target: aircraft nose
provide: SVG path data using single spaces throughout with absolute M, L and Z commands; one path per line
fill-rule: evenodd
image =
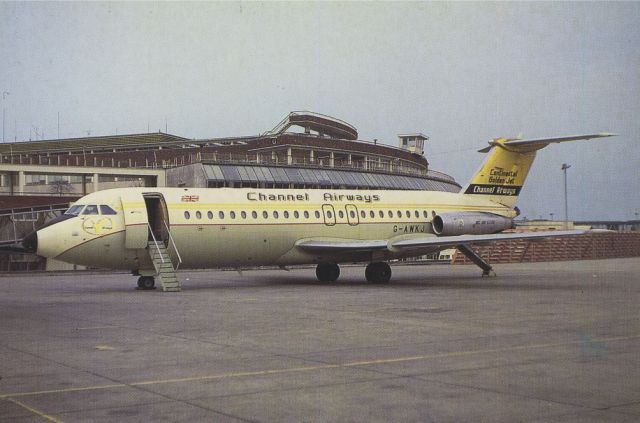
M 65 215 L 63 214 L 47 221 L 44 225 L 40 226 L 37 230 L 32 232 L 25 237 L 22 242 L 22 246 L 27 252 L 32 253 L 37 253 L 38 247 L 38 236 L 37 232 L 42 230 L 55 224 L 59 222 L 67 220 L 75 216 L 72 215 Z
M 33 231 L 25 237 L 22 241 L 22 245 L 26 252 L 31 253 L 35 253 L 37 250 L 38 242 L 37 231 Z

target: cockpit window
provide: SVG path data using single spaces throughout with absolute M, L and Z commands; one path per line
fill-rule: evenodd
M 97 205 L 87 205 L 82 214 L 85 215 L 95 215 L 99 214 Z
M 107 205 L 100 205 L 100 211 L 102 215 L 116 215 L 117 213 L 117 212 Z
M 84 206 L 85 205 L 74 205 L 68 209 L 64 214 L 67 215 L 71 215 L 75 216 L 79 215 L 82 210 Z

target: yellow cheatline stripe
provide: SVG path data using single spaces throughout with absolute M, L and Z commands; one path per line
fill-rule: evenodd
M 122 202 L 122 204 L 124 207 L 131 208 L 142 208 L 142 207 L 146 208 L 146 204 L 143 200 L 143 202 Z
M 361 367 L 373 365 L 388 364 L 444 358 L 487 354 L 536 349 L 543 349 L 583 344 L 585 340 L 575 340 L 577 341 L 524 345 L 490 349 L 448 352 L 413 356 L 370 360 L 333 364 L 322 364 L 310 366 L 229 373 L 195 376 L 180 378 L 154 380 L 83 387 L 37 391 L 0 394 L 0 399 L 9 399 L 19 397 L 34 396 L 48 394 L 77 392 L 101 390 L 130 387 L 169 384 L 244 377 L 306 372 L 318 370 Z M 588 343 L 599 343 L 631 340 L 640 338 L 640 334 L 638 335 L 590 339 Z
M 62 421 L 51 416 L 34 408 L 27 405 L 17 400 L 10 398 L 2 398 L 5 400 L 12 403 L 17 405 L 29 411 L 38 416 L 51 422 L 58 423 L 63 423 Z

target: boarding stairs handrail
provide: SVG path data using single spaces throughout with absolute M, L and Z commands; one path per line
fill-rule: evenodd
M 169 236 L 169 239 L 176 253 L 178 260 L 178 264 L 176 265 L 175 270 L 179 270 L 178 269 L 182 262 L 181 256 L 179 252 L 176 244 L 169 228 L 166 222 L 167 221 L 163 221 L 164 224 L 166 229 Z
M 155 237 L 152 229 L 149 223 L 147 223 L 147 225 L 152 237 L 152 239 L 155 245 L 162 262 L 163 263 L 165 262 L 161 250 L 160 250 L 158 242 Z

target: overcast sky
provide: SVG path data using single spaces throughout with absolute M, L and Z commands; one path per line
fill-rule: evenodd
M 522 135 L 529 138 L 610 131 L 621 134 L 616 138 L 554 145 L 540 152 L 518 203 L 526 217 L 563 216 L 562 162 L 573 165 L 568 172 L 570 217 L 576 219 L 631 219 L 640 209 L 640 48 L 640 3 L 471 3 L 0 3 L 0 90 L 4 91 L 5 139 L 57 138 L 59 112 L 61 137 L 134 133 L 161 130 L 191 138 L 253 135 L 270 129 L 291 110 L 310 110 L 338 117 L 358 127 L 360 138 L 396 145 L 397 133 L 422 132 L 432 137 L 425 149 L 432 168 L 449 173 L 464 185 L 485 157 L 475 151 L 493 137 Z

